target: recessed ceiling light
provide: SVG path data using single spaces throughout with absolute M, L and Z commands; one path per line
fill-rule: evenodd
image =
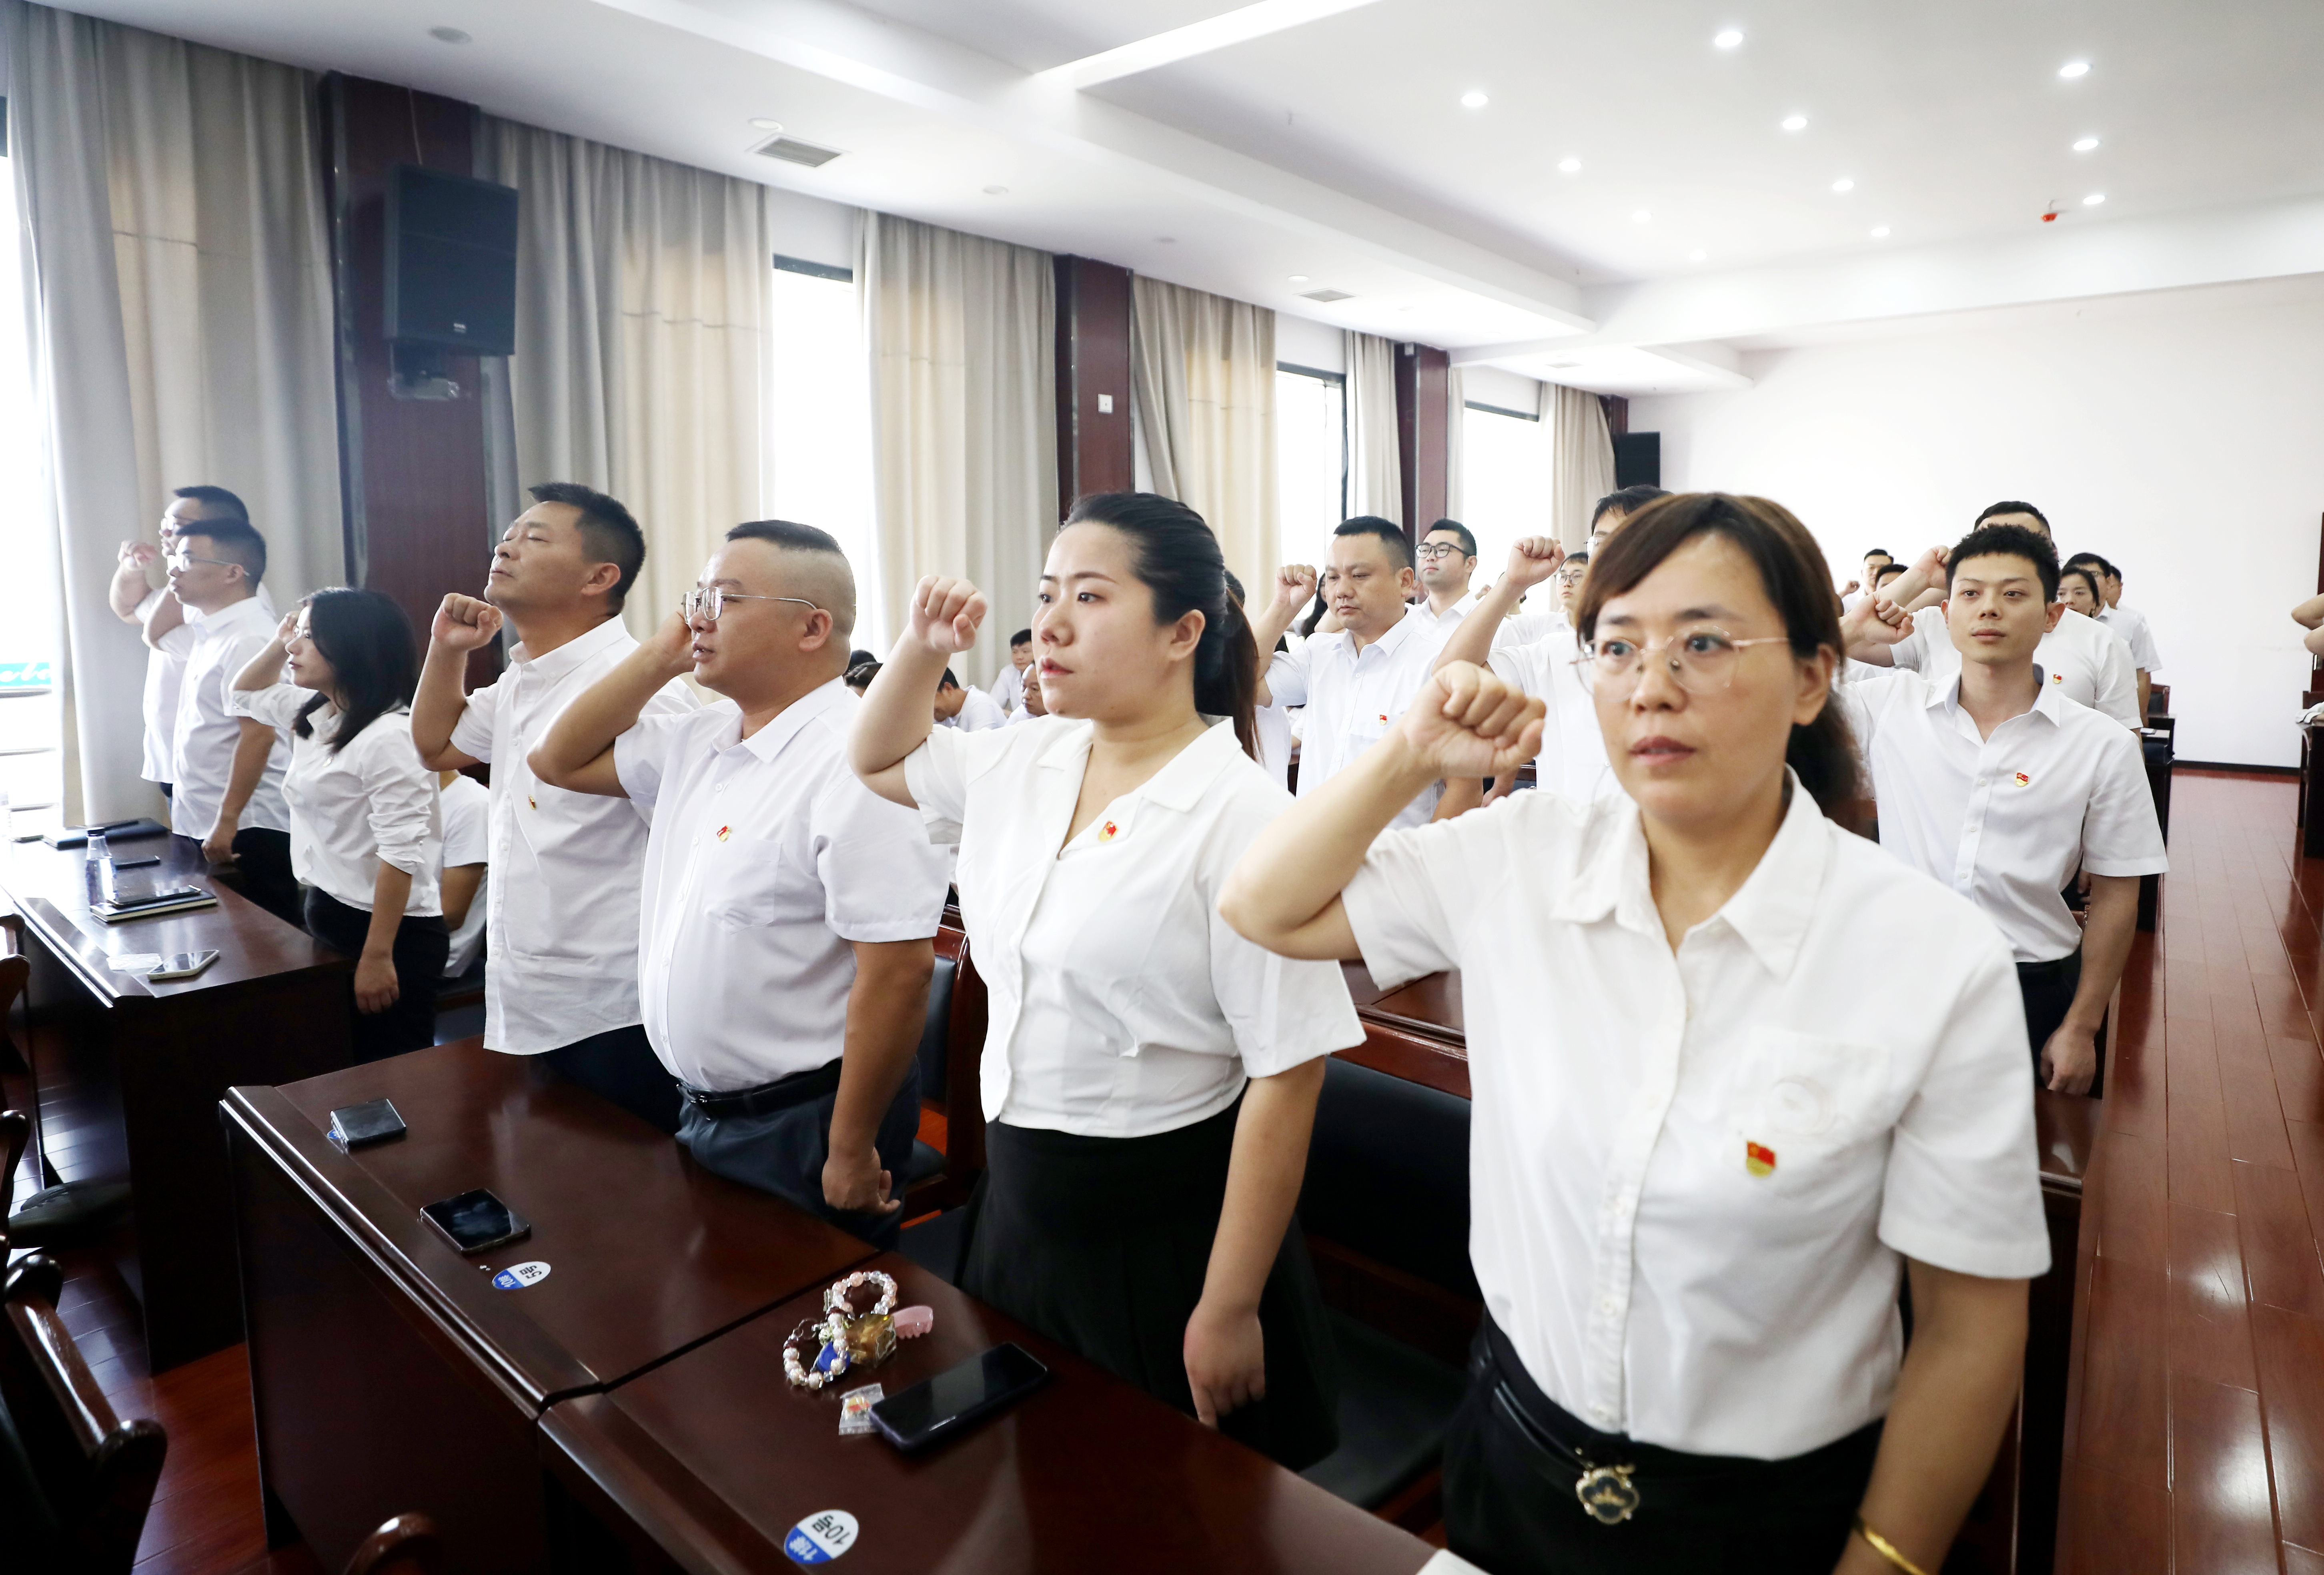
M 1652 218 L 1651 210 L 1644 209 L 1635 210 L 1631 216 L 1634 222 L 1641 224 L 1650 222 Z
M 2090 69 L 2090 64 L 2086 60 L 2071 60 L 2059 68 L 2057 74 L 2061 79 L 2075 79 L 2087 75 Z
M 1700 247 L 1689 253 L 1689 261 L 1699 262 L 1705 261 L 1707 257 L 1707 252 Z
M 2073 152 L 2083 152 L 2093 151 L 2100 145 L 2099 139 L 2094 136 L 2089 136 L 2077 140 L 2072 145 Z
M 2082 200 L 2083 207 L 2094 207 L 2101 205 L 2107 201 L 2106 195 L 2102 193 L 2093 193 L 2085 197 Z
M 429 30 L 429 36 L 438 41 L 451 45 L 464 45 L 472 41 L 471 34 L 454 27 L 438 25 Z
M 1842 178 L 1834 181 L 1831 186 L 1831 190 L 1836 193 L 1844 194 L 1850 192 L 1854 189 L 1855 183 L 1851 179 Z
M 1870 234 L 1873 238 L 1886 238 L 1891 233 L 1890 227 L 1886 226 L 1879 226 L 1872 228 Z
M 1288 275 L 1288 282 L 1298 284 L 1309 282 L 1310 276 L 1300 274 Z
M 1783 129 L 1788 132 L 1798 132 L 1805 129 L 1808 123 L 1805 115 L 1793 115 L 1785 118 L 1780 123 Z
M 1582 168 L 1582 161 L 1577 157 L 1567 157 L 1560 161 L 1557 167 L 1562 173 L 1571 174 L 1578 172 Z
M 751 119 L 748 123 L 751 126 L 762 132 L 774 133 L 783 130 L 781 123 L 773 119 L 761 117 Z
M 1464 106 L 1473 109 L 1484 107 L 1489 102 L 1488 95 L 1479 90 L 1472 90 L 1462 95 L 1460 102 Z
M 1730 50 L 1739 46 L 1745 37 L 1739 30 L 1730 28 L 1720 32 L 1714 36 L 1713 41 L 1714 46 L 1722 50 Z
M 1009 188 L 1001 185 L 989 185 L 982 189 L 984 194 L 990 196 L 1008 195 Z

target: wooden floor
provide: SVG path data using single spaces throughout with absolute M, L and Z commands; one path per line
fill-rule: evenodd
M 2059 1569 L 2079 1575 L 2225 1575 L 2244 1570 L 2324 1575 L 2324 1276 L 2315 1221 L 2324 1221 L 2324 1053 L 2319 1053 L 2318 1002 L 2324 987 L 2324 864 L 2296 857 L 2291 781 L 2182 771 L 2174 781 L 2172 857 L 2159 935 L 2140 935 L 2125 983 L 2101 1143 L 2088 1183 Z M 301 1548 L 267 1555 L 261 1525 L 246 1366 L 239 1347 L 154 1377 L 146 1373 L 136 1310 L 120 1276 L 100 1253 L 71 1257 L 62 1312 L 118 1409 L 158 1419 L 170 1432 L 169 1458 L 137 1567 L 149 1574 L 317 1570 Z M 36 1156 L 28 1156 L 17 1196 L 42 1184 Z M 21 1078 L 5 1078 L 8 1103 L 28 1096 Z

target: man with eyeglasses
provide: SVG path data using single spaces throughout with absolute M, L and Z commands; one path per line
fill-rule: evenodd
M 277 620 L 256 593 L 266 566 L 265 541 L 245 520 L 221 517 L 182 523 L 166 557 L 171 595 L 185 610 L 193 640 L 186 653 L 171 748 L 171 825 L 179 834 L 199 839 L 210 864 L 232 870 L 244 895 L 292 925 L 301 925 L 301 899 L 291 863 L 288 810 L 281 786 L 290 750 L 274 727 L 233 713 L 229 704 L 235 675 L 273 640 Z
M 142 541 L 123 541 L 107 595 L 112 612 L 124 622 L 138 627 L 149 650 L 143 699 L 143 738 L 141 776 L 159 787 L 166 801 L 173 793 L 171 753 L 186 657 L 196 641 L 184 608 L 165 583 L 159 590 L 151 586 L 149 571 L 166 558 L 182 525 L 211 518 L 248 521 L 248 510 L 240 497 L 225 487 L 203 484 L 177 488 L 162 513 L 158 530 L 159 547 Z M 262 583 L 256 595 L 270 620 L 277 617 L 270 594 Z
M 853 572 L 835 539 L 811 526 L 770 520 L 733 529 L 676 616 L 564 711 L 530 758 L 540 778 L 576 792 L 628 799 L 651 814 L 640 926 L 640 984 L 647 1034 L 684 1100 L 680 1139 L 708 1170 L 776 1194 L 881 1247 L 895 1245 L 918 1116 L 917 1059 L 947 878 L 945 856 L 930 843 L 918 815 L 872 794 L 848 764 L 845 741 L 860 703 L 844 683 L 856 603 Z M 666 683 L 687 672 L 726 702 L 682 717 L 641 715 Z
M 1450 519 L 1440 519 L 1430 527 L 1416 548 L 1416 578 L 1421 596 L 1413 605 L 1413 612 L 1422 626 L 1446 636 L 1476 607 L 1477 598 L 1469 589 L 1478 563 L 1475 537 L 1462 523 Z
M 482 597 L 447 594 L 436 616 L 410 719 L 420 757 L 437 770 L 491 763 L 486 917 L 486 1047 L 512 1055 L 543 1055 L 554 1070 L 675 1135 L 679 1104 L 643 1030 L 637 983 L 638 909 L 648 825 L 636 806 L 568 791 L 535 779 L 526 758 L 566 706 L 637 649 L 619 613 L 647 555 L 641 529 L 620 501 L 575 483 L 547 483 L 530 489 L 535 502 L 510 525 L 493 554 Z M 466 693 L 469 655 L 498 636 L 504 620 L 518 638 L 497 680 Z M 686 686 L 672 681 L 645 705 L 652 715 L 679 715 L 696 708 Z
M 1980 906 L 2013 947 L 2037 1077 L 2054 1091 L 2088 1092 L 2099 1066 L 2096 1036 L 2126 962 L 2135 926 L 2139 877 L 2166 870 L 2167 860 L 2136 738 L 2105 715 L 2065 695 L 2040 665 L 2044 637 L 2071 613 L 2055 600 L 2061 569 L 2048 536 L 2017 523 L 1984 523 L 1945 555 L 1946 599 L 1939 611 L 1957 660 L 1943 681 L 1910 670 L 1856 680 L 1835 687 L 1870 770 L 1883 847 Z M 1914 621 L 1894 608 L 1869 598 L 1845 619 L 1842 637 L 1851 647 L 1907 639 Z M 2090 877 L 2087 926 L 2078 928 L 2061 892 L 2079 867 Z

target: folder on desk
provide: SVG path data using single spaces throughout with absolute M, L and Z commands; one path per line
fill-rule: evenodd
M 152 897 L 128 902 L 108 903 L 100 901 L 90 904 L 90 913 L 107 924 L 115 924 L 136 918 L 162 916 L 218 906 L 215 894 L 198 887 L 188 886 L 155 893 Z

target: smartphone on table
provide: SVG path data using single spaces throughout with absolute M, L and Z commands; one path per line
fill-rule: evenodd
M 884 1397 L 870 1408 L 874 1426 L 900 1451 L 908 1454 L 925 1449 L 1022 1397 L 1048 1378 L 1050 1369 L 1021 1347 L 1010 1341 L 993 1347 L 896 1395 Z

